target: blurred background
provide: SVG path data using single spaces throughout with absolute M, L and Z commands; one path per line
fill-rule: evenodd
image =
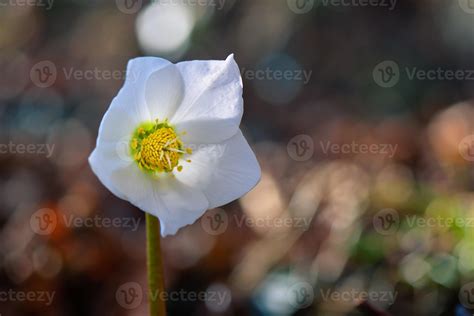
M 472 315 L 474 311 L 474 135 L 474 0 L 116 0 L 0 0 L 0 315 L 147 315 L 144 215 L 140 210 L 110 194 L 91 171 L 86 159 L 93 149 L 101 118 L 124 81 L 127 59 L 147 54 L 174 60 L 223 59 L 234 52 L 243 77 L 245 108 L 242 128 L 263 167 L 260 185 L 238 201 L 207 212 L 201 220 L 162 240 L 169 315 Z

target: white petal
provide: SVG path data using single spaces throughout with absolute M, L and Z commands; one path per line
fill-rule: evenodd
M 197 189 L 189 187 L 166 174 L 158 179 L 154 179 L 140 170 L 135 163 L 122 159 L 118 156 L 113 143 L 109 143 L 96 148 L 89 158 L 92 169 L 104 185 L 115 195 L 120 198 L 128 201 L 142 210 L 158 217 L 161 223 L 161 231 L 163 236 L 176 233 L 180 228 L 193 223 L 207 210 L 209 204 L 206 196 Z
M 152 120 L 150 113 L 155 113 L 147 107 L 147 103 L 145 99 L 145 83 L 151 75 L 170 65 L 174 67 L 170 62 L 160 58 L 152 57 L 140 57 L 129 61 L 127 67 L 126 79 L 124 84 L 117 95 L 112 101 L 101 122 L 97 143 L 105 142 L 120 141 L 130 136 L 136 127 L 142 122 Z
M 101 122 L 98 133 L 97 144 L 104 142 L 116 142 L 122 140 L 127 137 L 130 137 L 137 125 L 144 121 L 149 121 L 150 119 L 149 113 L 145 106 L 141 106 L 136 96 L 136 92 L 132 86 L 125 84 L 114 99 L 105 114 Z
M 157 215 L 160 219 L 162 225 L 161 232 L 163 236 L 176 234 L 177 230 L 185 226 L 193 223 L 202 216 L 209 207 L 209 203 L 205 195 L 200 190 L 185 185 L 174 178 L 170 178 L 167 182 L 163 181 L 154 187 L 155 195 L 157 195 L 163 203 L 163 207 L 157 210 Z
M 183 163 L 184 168 L 181 172 L 175 171 L 174 173 L 177 179 L 189 186 L 200 188 L 209 200 L 209 208 L 214 208 L 228 203 L 239 198 L 250 190 L 256 185 L 260 178 L 261 171 L 257 160 L 253 152 L 239 129 L 236 135 L 220 144 L 202 144 L 190 157 L 191 163 Z
M 237 132 L 243 114 L 242 81 L 239 69 L 232 54 L 224 61 L 189 61 L 176 64 L 184 80 L 185 90 L 182 103 L 171 120 L 180 131 L 186 131 L 186 135 L 182 138 L 185 142 L 196 143 L 216 143 L 232 137 Z
M 129 60 L 127 67 L 127 72 L 125 85 L 130 84 L 136 92 L 136 96 L 138 97 L 138 100 L 142 106 L 146 107 L 147 103 L 146 104 L 145 91 L 146 86 L 145 84 L 151 75 L 156 72 L 172 64 L 168 61 L 164 59 L 156 57 L 140 57 Z
M 107 157 L 111 154 L 107 152 L 110 150 L 104 150 L 105 145 L 100 149 L 96 148 L 90 155 L 88 160 L 92 170 L 96 175 L 105 187 L 111 191 L 115 195 L 122 199 L 126 199 L 125 195 L 120 192 L 116 187 L 113 182 L 111 178 L 111 173 L 115 170 L 127 167 L 127 162 L 119 159 L 115 159 L 111 160 Z
M 156 71 L 149 76 L 146 82 L 145 89 L 145 97 L 152 120 L 158 119 L 162 120 L 171 118 L 180 104 L 184 93 L 184 83 L 178 68 L 173 63 L 161 69 Z
M 163 236 L 175 234 L 177 230 L 187 225 L 194 223 L 208 208 L 209 203 L 205 195 L 198 190 L 187 186 L 181 183 L 167 174 L 158 179 L 154 179 L 140 171 L 135 165 L 132 165 L 115 173 L 111 176 L 113 183 L 117 184 L 119 192 L 123 192 L 127 200 L 142 210 L 156 216 L 160 219 L 161 227 L 161 233 Z

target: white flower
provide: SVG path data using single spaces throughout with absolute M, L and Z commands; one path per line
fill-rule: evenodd
M 130 202 L 139 208 L 160 218 L 162 235 L 175 234 L 179 228 L 193 223 L 208 209 L 226 204 L 242 196 L 255 186 L 260 177 L 260 168 L 254 154 L 239 129 L 243 112 L 242 81 L 238 67 L 232 55 L 224 61 L 191 61 L 174 64 L 161 58 L 151 57 L 136 58 L 129 61 L 127 68 L 127 78 L 122 88 L 113 100 L 100 125 L 96 147 L 88 159 L 94 172 L 106 187 L 117 196 Z

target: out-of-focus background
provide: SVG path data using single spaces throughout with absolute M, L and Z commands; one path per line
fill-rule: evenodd
M 86 160 L 93 147 L 101 118 L 124 81 L 127 59 L 147 54 L 174 60 L 223 59 L 234 52 L 243 77 L 245 106 L 242 128 L 262 166 L 262 181 L 245 197 L 221 208 L 208 211 L 200 221 L 163 240 L 168 315 L 472 315 L 474 306 L 474 104 L 474 0 L 162 0 L 150 1 L 135 0 L 0 0 L 0 316 L 33 315 L 147 315 L 144 213 L 109 193 L 93 174 Z

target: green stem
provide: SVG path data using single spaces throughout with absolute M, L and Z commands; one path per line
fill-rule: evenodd
M 160 223 L 157 217 L 150 214 L 146 213 L 146 224 L 147 246 L 147 259 L 148 281 L 148 292 L 150 316 L 166 316 L 166 307 L 165 302 L 160 298 L 165 297 L 160 293 L 164 293 L 164 277 L 162 263 L 160 243 Z

